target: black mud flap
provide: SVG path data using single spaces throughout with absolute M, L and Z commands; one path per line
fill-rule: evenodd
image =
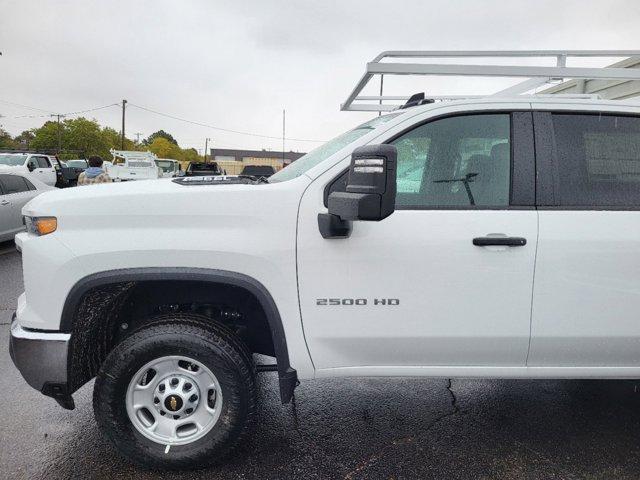
M 63 408 L 67 410 L 75 410 L 75 403 L 72 396 L 68 392 L 66 384 L 45 383 L 42 389 L 41 393 L 47 396 L 51 397 Z
M 280 393 L 282 404 L 286 404 L 290 403 L 294 393 L 295 389 L 299 383 L 297 377 L 297 371 L 289 367 L 285 372 L 279 372 L 279 381 Z

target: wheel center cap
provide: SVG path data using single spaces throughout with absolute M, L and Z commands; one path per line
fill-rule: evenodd
M 164 403 L 166 409 L 171 412 L 175 412 L 179 411 L 182 407 L 184 402 L 183 402 L 182 398 L 178 395 L 173 394 L 166 397 Z
M 168 376 L 160 380 L 156 386 L 153 395 L 153 404 L 155 408 L 162 416 L 167 415 L 174 420 L 180 420 L 193 414 L 198 407 L 200 402 L 200 390 L 195 379 L 189 376 L 177 373 Z

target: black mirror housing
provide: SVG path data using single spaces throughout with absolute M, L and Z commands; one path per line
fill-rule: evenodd
M 346 192 L 334 192 L 329 195 L 328 202 L 329 213 L 337 216 L 344 220 L 380 221 L 392 214 L 395 209 L 396 185 L 396 173 L 397 151 L 396 146 L 382 144 L 380 145 L 368 145 L 355 149 L 352 155 Z

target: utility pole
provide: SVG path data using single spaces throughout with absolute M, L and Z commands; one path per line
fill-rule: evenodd
M 283 112 L 282 137 L 282 151 L 283 169 L 285 165 L 285 111 L 283 108 Z
M 380 97 L 384 96 L 383 95 L 383 80 L 384 76 L 382 73 L 380 76 Z M 382 104 L 382 98 L 380 98 L 379 103 L 381 106 Z M 381 116 L 382 111 L 379 111 L 377 116 Z
M 122 132 L 121 139 L 121 150 L 124 150 L 125 138 L 125 111 L 127 100 L 123 98 L 122 103 L 122 129 L 121 134 Z
M 210 138 L 205 138 L 204 158 L 204 163 L 206 163 L 207 154 L 208 144 L 209 140 L 210 142 Z
M 60 118 L 65 116 L 61 114 L 52 114 L 49 116 L 53 117 L 57 117 L 57 150 L 56 154 L 59 155 L 61 150 L 61 131 Z

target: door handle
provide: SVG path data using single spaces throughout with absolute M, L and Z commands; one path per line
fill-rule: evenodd
M 506 246 L 515 247 L 522 246 L 526 245 L 526 239 L 522 237 L 511 237 L 489 236 L 484 237 L 477 237 L 473 239 L 473 245 L 482 247 L 487 246 Z

